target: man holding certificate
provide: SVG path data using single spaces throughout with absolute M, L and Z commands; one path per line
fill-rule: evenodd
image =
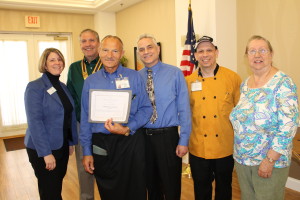
M 120 66 L 120 60 L 124 53 L 122 40 L 116 36 L 108 35 L 101 41 L 99 55 L 104 67 L 97 72 L 89 76 L 84 83 L 82 95 L 81 118 L 80 139 L 83 149 L 83 164 L 86 171 L 94 175 L 96 179 L 100 195 L 102 200 L 146 200 L 145 165 L 145 150 L 144 131 L 142 128 L 150 119 L 152 112 L 152 108 L 141 76 L 136 71 Z
M 150 120 L 145 126 L 146 148 L 146 165 L 148 200 L 158 200 L 162 199 L 169 200 L 180 200 L 181 188 L 181 182 L 182 158 L 188 151 L 188 143 L 191 130 L 191 116 L 188 92 L 185 80 L 183 74 L 179 68 L 163 63 L 159 59 L 159 55 L 160 49 L 154 37 L 150 35 L 145 34 L 140 36 L 137 44 L 138 48 L 137 51 L 141 60 L 146 67 L 139 71 L 147 85 L 146 87 L 153 109 L 153 114 Z M 178 126 L 180 126 L 180 137 L 178 131 Z

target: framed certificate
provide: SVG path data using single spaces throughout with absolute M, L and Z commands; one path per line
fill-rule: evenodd
M 89 98 L 89 122 L 94 123 L 104 123 L 108 119 L 112 118 L 114 122 L 121 123 L 127 123 L 128 121 L 131 106 L 132 90 L 112 90 L 94 89 L 90 89 Z

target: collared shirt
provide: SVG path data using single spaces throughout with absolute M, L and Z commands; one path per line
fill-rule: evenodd
M 80 115 L 81 105 L 80 107 L 81 100 L 81 96 L 84 80 L 82 73 L 82 69 L 81 64 L 82 60 L 80 60 L 75 62 L 70 65 L 68 73 L 67 86 L 74 100 L 75 104 L 76 118 L 79 123 L 80 121 Z M 86 65 L 88 75 L 90 75 L 94 69 L 95 66 L 99 59 L 99 57 L 98 57 L 89 63 L 88 62 L 85 58 L 84 61 Z
M 103 68 L 97 72 L 91 75 L 85 80 L 82 93 L 81 117 L 80 134 L 80 141 L 83 148 L 83 155 L 91 155 L 92 153 L 91 149 L 92 141 L 92 134 L 102 132 L 100 133 L 110 134 L 110 132 L 104 127 L 104 123 L 88 123 L 89 105 L 89 89 L 99 89 L 122 90 L 132 90 L 132 96 L 131 107 L 129 116 L 128 123 L 123 125 L 129 127 L 131 131 L 130 134 L 134 134 L 136 131 L 138 129 L 145 125 L 149 120 L 152 113 L 152 109 L 150 101 L 146 92 L 144 83 L 140 75 L 134 70 L 122 67 L 120 64 L 115 72 L 111 74 L 105 71 L 105 69 Z M 116 85 L 115 78 L 119 78 L 121 77 L 128 77 L 130 87 L 122 89 L 116 89 Z
M 242 79 L 234 72 L 224 67 L 219 67 L 215 72 L 213 77 L 204 78 L 199 75 L 197 70 L 190 75 L 186 79 L 190 96 L 190 101 L 192 113 L 192 131 L 189 143 L 189 149 L 190 153 L 198 157 L 209 159 L 216 159 L 225 157 L 233 154 L 233 143 L 234 135 L 232 126 L 229 119 L 229 115 L 234 106 L 237 104 L 240 95 L 239 88 Z M 192 89 L 192 84 L 198 84 L 202 86 L 195 89 L 195 88 Z
M 174 66 L 173 66 L 159 62 L 151 68 L 153 72 L 154 90 L 155 99 L 158 118 L 152 125 L 149 121 L 145 126 L 145 128 L 160 128 L 176 126 L 180 126 L 180 136 L 179 145 L 187 146 L 191 130 L 191 115 L 189 102 L 189 98 L 187 88 L 184 77 L 180 69 Z M 147 82 L 147 67 L 146 67 L 139 71 L 142 76 L 145 82 Z
M 239 102 L 230 115 L 230 119 L 233 125 L 235 135 L 234 158 L 237 162 L 244 165 L 253 166 L 258 166 L 266 156 L 267 152 L 271 149 L 281 154 L 280 158 L 275 163 L 274 167 L 281 168 L 289 166 L 291 161 L 292 140 L 296 133 L 298 125 L 298 100 L 296 91 L 297 91 L 296 87 L 292 80 L 287 75 L 280 71 L 278 71 L 262 88 L 248 88 L 247 84 L 249 77 L 241 86 L 241 96 Z

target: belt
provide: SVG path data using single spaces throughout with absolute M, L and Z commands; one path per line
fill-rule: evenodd
M 176 126 L 172 126 L 174 127 L 157 128 L 145 128 L 145 131 L 146 135 L 151 135 L 149 136 L 154 135 L 163 134 L 169 132 L 176 131 L 176 132 L 178 131 L 178 127 Z

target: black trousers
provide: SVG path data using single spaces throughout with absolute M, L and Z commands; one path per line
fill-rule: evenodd
M 57 150 L 53 150 L 52 153 L 56 160 L 56 166 L 54 170 L 50 171 L 45 168 L 45 162 L 43 157 L 38 157 L 36 150 L 30 149 L 31 148 L 26 148 L 29 160 L 33 168 L 38 181 L 38 187 L 40 198 L 42 200 L 62 200 L 62 195 L 61 197 L 63 179 L 65 175 L 67 170 L 67 166 L 69 158 L 69 148 L 68 144 L 64 144 L 63 147 Z
M 133 135 L 126 136 L 122 135 L 110 134 L 94 133 L 92 139 L 92 144 L 97 146 L 107 152 L 107 155 L 98 155 L 96 151 L 93 153 L 95 170 L 94 173 L 100 195 L 102 200 L 147 200 L 146 193 L 145 166 L 145 146 L 143 129 L 140 129 Z
M 234 165 L 234 161 L 232 155 L 223 158 L 215 159 L 206 159 L 202 158 L 189 154 L 190 163 L 192 175 L 194 182 L 194 188 L 195 200 L 212 200 L 212 183 L 215 179 L 215 200 L 232 200 L 232 174 Z
M 180 200 L 181 190 L 181 179 L 182 163 L 182 159 L 176 155 L 176 149 L 179 140 L 178 127 L 168 127 L 170 128 L 149 129 L 145 129 L 146 133 L 146 168 L 147 180 L 148 200 Z

